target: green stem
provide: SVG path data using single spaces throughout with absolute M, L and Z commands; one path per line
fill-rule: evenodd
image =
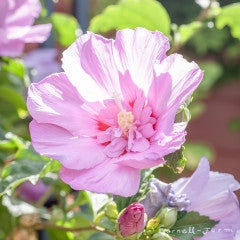
M 74 228 L 70 228 L 53 224 L 54 223 L 46 222 L 42 222 L 31 227 L 35 229 L 36 230 L 40 230 L 46 228 L 51 228 L 60 230 L 65 231 L 75 232 L 88 231 L 95 230 L 93 231 L 98 231 L 104 233 L 105 233 L 114 237 L 116 237 L 115 233 L 114 233 L 103 228 L 98 226 L 92 225 L 88 227 Z

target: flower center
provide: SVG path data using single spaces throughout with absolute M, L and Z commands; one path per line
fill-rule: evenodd
M 132 113 L 133 112 L 126 112 L 125 110 L 118 113 L 118 123 L 119 125 L 122 129 L 125 136 L 126 136 L 128 132 L 132 125 L 133 127 L 134 123 L 134 117 Z
M 121 94 L 114 92 L 113 95 L 113 99 L 114 99 L 116 104 L 121 110 L 122 111 L 118 113 L 118 123 L 119 125 L 122 129 L 125 136 L 127 136 L 129 130 L 133 125 L 134 127 L 134 117 L 132 113 L 133 112 L 127 112 L 123 107 L 121 101 Z

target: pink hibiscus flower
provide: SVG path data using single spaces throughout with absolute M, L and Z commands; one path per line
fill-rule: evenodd
M 125 29 L 118 32 L 115 40 L 107 39 L 93 33 L 89 33 L 82 36 L 63 53 L 63 65 L 64 73 L 54 74 L 37 83 L 30 86 L 27 104 L 30 113 L 34 120 L 30 123 L 30 129 L 33 146 L 38 153 L 56 159 L 62 163 L 60 178 L 74 189 L 79 190 L 83 189 L 100 193 L 110 193 L 123 196 L 130 196 L 137 192 L 140 180 L 140 169 L 152 167 L 164 163 L 163 156 L 179 149 L 185 140 L 185 131 L 186 123 L 174 123 L 176 111 L 187 99 L 197 87 L 202 79 L 203 73 L 195 62 L 188 63 L 181 55 L 175 54 L 167 57 L 166 52 L 169 48 L 168 39 L 158 31 L 152 32 L 142 28 L 136 28 L 135 30 Z
M 18 56 L 22 54 L 25 43 L 31 43 L 36 42 L 40 43 L 45 41 L 49 35 L 51 28 L 51 24 L 46 24 L 36 25 L 32 26 L 34 22 L 34 18 L 39 17 L 41 10 L 41 5 L 39 0 L 1 0 L 0 3 L 0 56 L 5 56 L 14 57 Z

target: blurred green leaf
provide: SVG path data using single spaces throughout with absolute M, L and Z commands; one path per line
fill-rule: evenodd
M 213 61 L 206 61 L 204 62 L 200 62 L 198 63 L 200 67 L 204 72 L 204 75 L 201 83 L 194 93 L 194 98 L 197 97 L 201 97 L 205 96 L 207 92 L 211 90 L 212 88 L 220 78 L 223 74 L 224 70 L 222 65 L 220 63 Z
M 115 224 L 108 218 L 104 216 L 104 217 L 101 218 L 98 223 L 99 226 L 109 230 L 112 231 L 114 230 L 115 226 Z
M 2 57 L 3 62 L 2 60 L 2 70 L 10 72 L 16 75 L 22 79 L 24 78 L 24 67 L 22 61 L 23 60 L 17 59 L 13 59 L 4 57 L 3 59 Z
M 68 234 L 70 233 L 68 232 L 67 232 L 55 229 L 49 229 L 51 228 L 47 229 L 47 231 L 49 235 L 51 240 L 74 240 L 75 238 L 73 234 L 73 233 Z
M 111 236 L 103 233 L 97 232 L 99 233 L 95 233 L 89 238 L 87 239 L 89 240 L 112 240 L 116 239 Z
M 189 39 L 189 44 L 195 48 L 197 54 L 202 55 L 209 53 L 209 51 L 217 52 L 221 50 L 227 43 L 229 39 L 229 35 L 227 30 L 225 29 L 220 30 L 214 27 L 212 28 L 207 27 L 203 27 L 197 31 L 197 34 L 194 34 L 190 40 Z
M 67 47 L 71 45 L 77 38 L 77 30 L 81 28 L 80 27 L 77 20 L 72 16 L 67 14 L 61 13 L 53 13 L 51 16 L 53 27 L 54 32 L 55 30 L 56 37 L 58 41 L 62 46 L 66 46 Z
M 198 117 L 205 112 L 206 108 L 205 103 L 204 103 L 200 101 L 193 101 L 193 102 L 189 107 L 189 108 L 191 115 L 191 119 L 197 118 Z
M 240 132 L 240 117 L 233 119 L 229 122 L 228 128 L 229 126 L 229 131 L 232 133 L 236 133 Z
M 16 155 L 16 159 L 8 165 L 3 168 L 1 177 L 0 182 L 0 196 L 6 193 L 11 193 L 17 186 L 23 182 L 28 180 L 32 182 L 34 184 L 36 184 L 39 178 L 40 174 L 40 173 L 45 166 L 49 161 L 49 159 L 45 157 L 43 157 L 39 155 L 30 147 L 27 149 L 21 149 Z
M 20 94 L 12 88 L 11 88 L 7 86 L 0 86 L 0 99 L 2 99 L 9 102 L 14 105 L 14 106 L 18 111 L 21 116 L 26 116 L 27 114 L 27 108 L 24 100 L 22 95 Z
M 215 154 L 213 149 L 209 146 L 203 143 L 186 143 L 184 144 L 185 148 L 184 154 L 187 160 L 186 164 L 186 168 L 190 170 L 195 170 L 197 167 L 200 161 L 200 160 L 203 156 L 207 157 L 210 162 L 211 162 L 214 160 Z
M 236 38 L 240 39 L 240 3 L 233 3 L 235 4 L 230 4 L 222 8 L 221 12 L 220 13 L 216 18 L 216 26 L 218 29 L 222 29 L 223 27 L 227 25 L 230 27 L 232 36 Z
M 112 30 L 118 30 L 126 28 L 134 29 L 137 27 L 143 27 L 152 31 L 157 30 L 161 31 L 165 35 L 169 36 L 170 32 L 170 19 L 168 14 L 164 7 L 158 2 L 154 0 L 122 0 L 116 5 L 110 5 L 104 10 L 102 14 L 96 16 L 91 20 L 89 30 L 93 32 L 101 33 L 105 33 Z
M 179 41 L 181 45 L 186 43 L 196 32 L 196 31 L 200 29 L 203 25 L 201 22 L 194 21 L 189 24 L 184 24 L 179 26 L 179 35 L 180 33 L 179 39 L 180 37 Z
M 1 231 L 6 235 L 10 232 L 15 224 L 15 221 L 8 210 L 8 208 L 6 206 L 2 205 L 2 200 L 0 197 L 0 234 L 1 236 Z

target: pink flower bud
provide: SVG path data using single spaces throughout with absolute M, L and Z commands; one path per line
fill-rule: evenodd
M 121 214 L 118 218 L 119 228 L 120 234 L 124 237 L 137 233 L 139 233 L 143 231 L 145 224 L 145 218 L 144 214 L 145 214 L 144 206 L 141 204 L 137 202 L 128 206 Z

